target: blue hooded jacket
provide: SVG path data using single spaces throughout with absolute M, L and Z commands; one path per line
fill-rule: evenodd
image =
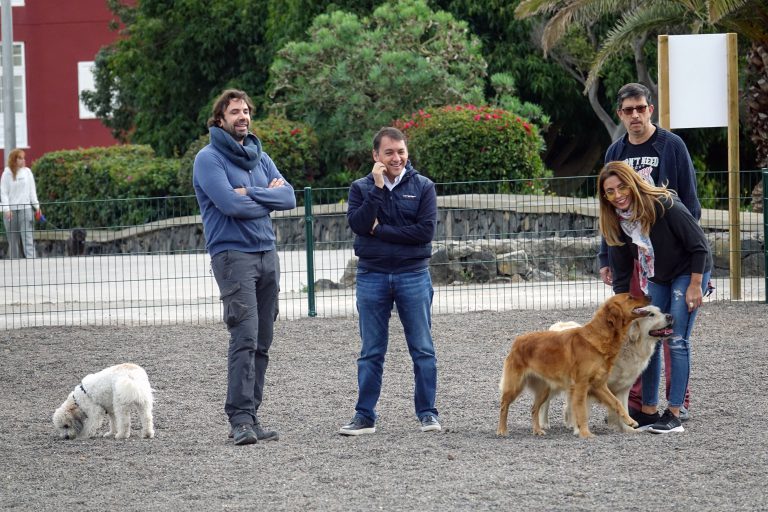
M 434 183 L 417 172 L 408 161 L 399 184 L 391 191 L 386 187 L 376 188 L 372 173 L 353 182 L 350 188 L 347 217 L 350 227 L 355 234 L 354 247 L 355 253 L 359 258 L 358 267 L 376 272 L 391 273 L 404 273 L 427 268 L 431 254 L 431 242 L 435 235 L 437 220 L 436 193 Z M 369 233 L 376 218 L 379 222 L 373 234 Z
M 211 256 L 228 249 L 244 252 L 261 252 L 275 249 L 275 237 L 270 216 L 271 212 L 296 208 L 294 189 L 287 183 L 281 187 L 267 188 L 272 179 L 284 179 L 269 156 L 263 152 L 260 140 L 250 133 L 246 138 L 243 145 L 239 144 L 224 130 L 214 126 L 209 129 L 210 141 L 196 156 L 193 169 L 193 186 L 200 207 L 207 249 Z M 234 188 L 246 188 L 247 195 L 239 195 Z

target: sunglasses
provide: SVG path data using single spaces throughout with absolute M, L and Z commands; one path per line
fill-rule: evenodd
M 622 112 L 626 115 L 632 115 L 633 111 L 637 110 L 638 114 L 642 114 L 646 112 L 648 105 L 637 105 L 639 106 L 619 108 L 621 109 L 618 110 Z
M 612 200 L 618 195 L 627 196 L 630 192 L 630 187 L 625 184 L 621 184 L 615 189 L 606 189 L 604 195 L 608 200 Z

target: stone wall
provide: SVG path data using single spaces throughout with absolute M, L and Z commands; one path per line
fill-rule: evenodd
M 438 197 L 438 224 L 432 257 L 433 278 L 439 283 L 472 281 L 483 282 L 506 280 L 576 279 L 597 274 L 596 254 L 598 249 L 596 206 L 593 199 L 560 198 L 547 196 L 483 195 Z M 161 253 L 204 250 L 205 241 L 199 215 L 166 220 L 116 231 L 104 229 L 88 230 L 83 251 L 85 255 L 124 253 Z M 353 237 L 346 220 L 344 203 L 314 206 L 312 230 L 315 250 L 351 248 Z M 742 213 L 742 226 L 752 226 L 751 230 L 741 232 L 742 276 L 763 276 L 765 246 L 762 229 L 762 214 Z M 702 221 L 713 250 L 716 276 L 729 275 L 729 235 L 722 211 L 704 211 Z M 304 208 L 274 214 L 274 224 L 279 246 L 286 250 L 305 250 L 307 235 Z M 70 232 L 41 230 L 35 232 L 36 248 L 40 257 L 70 255 Z M 0 257 L 7 257 L 7 242 L 0 236 Z

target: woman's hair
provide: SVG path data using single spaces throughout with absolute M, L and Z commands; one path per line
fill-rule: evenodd
M 17 164 L 18 156 L 25 156 L 24 150 L 17 148 L 9 152 L 8 159 L 7 167 L 11 170 L 14 181 L 18 171 L 21 167 Z
M 666 186 L 658 187 L 651 185 L 626 163 L 621 161 L 613 161 L 606 164 L 601 170 L 598 177 L 599 223 L 599 229 L 608 244 L 612 246 L 623 245 L 619 220 L 616 210 L 604 193 L 604 183 L 609 177 L 614 176 L 629 187 L 632 199 L 631 214 L 630 221 L 639 221 L 643 233 L 648 235 L 651 227 L 656 221 L 656 214 L 655 201 L 663 206 L 662 198 L 670 202 L 673 191 L 668 190 Z

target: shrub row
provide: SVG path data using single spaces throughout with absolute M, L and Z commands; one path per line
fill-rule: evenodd
M 208 134 L 197 138 L 180 159 L 158 158 L 150 146 L 130 145 L 51 152 L 38 159 L 33 166 L 41 202 L 46 203 L 46 215 L 51 224 L 60 228 L 133 225 L 154 221 L 169 215 L 192 215 L 189 201 L 176 200 L 171 197 L 193 195 L 192 174 L 195 155 L 208 143 Z M 528 180 L 522 185 L 509 185 L 505 191 L 535 193 L 543 191 L 537 179 L 549 175 L 540 158 L 544 143 L 535 125 L 516 115 L 501 109 L 468 105 L 454 105 L 428 111 L 422 110 L 394 123 L 408 135 L 410 155 L 416 168 L 437 182 L 501 180 Z M 270 155 L 288 181 L 298 190 L 306 186 L 347 186 L 354 176 L 331 173 L 321 179 L 319 172 L 320 153 L 318 139 L 311 127 L 303 123 L 275 117 L 252 122 L 252 130 L 262 141 L 264 150 Z M 135 198 L 168 197 L 170 202 L 177 201 L 166 210 Z

